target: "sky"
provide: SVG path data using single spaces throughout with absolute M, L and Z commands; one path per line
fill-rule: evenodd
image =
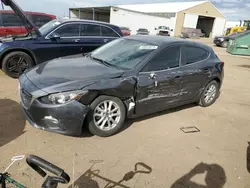
M 15 0 L 23 10 L 50 13 L 54 14 L 58 16 L 68 16 L 69 12 L 69 8 L 78 7 L 94 6 L 113 5 L 131 4 L 150 3 L 176 2 L 187 1 L 193 1 L 191 0 L 181 0 L 177 1 L 171 0 Z M 237 21 L 246 19 L 250 20 L 250 0 L 211 0 L 212 3 L 225 15 L 228 20 Z

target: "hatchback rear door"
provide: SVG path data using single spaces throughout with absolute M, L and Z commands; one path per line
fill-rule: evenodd
M 177 105 L 180 100 L 180 93 L 182 78 L 182 73 L 179 66 L 180 64 L 180 45 L 175 45 L 177 46 L 172 46 L 165 49 L 158 54 L 145 66 L 138 76 L 137 90 L 138 92 L 136 98 L 136 113 L 138 116 L 152 113 L 166 109 Z
M 209 65 L 210 64 L 206 62 L 209 57 L 209 52 L 203 48 L 194 45 L 183 45 L 181 48 L 181 66 L 180 70 L 182 73 L 183 80 L 181 85 L 181 89 L 180 93 L 182 102 L 192 100 L 194 100 L 198 95 L 202 89 L 206 84 L 211 74 L 211 70 L 213 67 Z

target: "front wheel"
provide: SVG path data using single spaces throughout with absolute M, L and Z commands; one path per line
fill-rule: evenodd
M 227 40 L 226 42 L 225 40 L 223 43 L 222 41 L 222 46 L 223 48 L 227 48 L 228 44 Z
M 2 64 L 2 70 L 9 76 L 13 78 L 18 78 L 25 70 L 30 68 L 32 67 L 34 63 L 32 59 L 27 53 L 20 51 L 9 52 L 3 59 Z
M 88 128 L 91 133 L 98 136 L 105 137 L 113 135 L 119 131 L 122 127 L 123 126 L 126 114 L 125 108 L 123 103 L 119 98 L 108 96 L 101 96 L 94 100 L 90 106 L 90 111 L 87 118 L 88 120 Z
M 216 100 L 219 94 L 219 86 L 217 81 L 214 80 L 212 81 L 207 85 L 202 94 L 199 102 L 199 105 L 203 107 L 207 107 L 213 104 Z

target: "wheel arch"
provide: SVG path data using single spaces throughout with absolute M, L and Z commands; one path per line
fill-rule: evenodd
M 214 78 L 210 80 L 210 82 L 214 80 L 215 81 L 218 83 L 220 89 L 221 85 L 221 79 L 218 77 L 214 77 Z
M 1 69 L 2 67 L 2 62 L 6 55 L 12 52 L 19 51 L 23 52 L 27 54 L 31 57 L 34 62 L 34 66 L 35 65 L 37 64 L 37 60 L 34 54 L 34 53 L 27 49 L 23 48 L 10 48 L 12 49 L 5 50 L 0 57 L 0 63 L 1 61 L 0 66 Z

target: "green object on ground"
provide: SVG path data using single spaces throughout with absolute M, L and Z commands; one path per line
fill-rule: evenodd
M 5 181 L 7 183 L 13 184 L 14 185 L 18 188 L 28 188 L 19 183 L 14 180 L 15 179 L 10 178 L 8 174 L 3 174 L 3 181 Z M 6 187 L 8 187 L 7 185 Z
M 228 42 L 227 52 L 234 55 L 243 55 L 250 56 L 250 31 L 245 31 L 247 32 L 240 33 L 234 36 L 230 37 L 229 44 Z

